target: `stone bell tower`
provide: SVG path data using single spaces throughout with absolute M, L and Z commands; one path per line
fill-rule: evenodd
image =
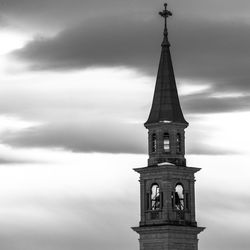
M 132 229 L 139 234 L 140 250 L 198 250 L 198 240 L 197 235 L 205 228 L 197 226 L 195 215 L 195 179 L 194 174 L 200 170 L 200 168 L 186 167 L 185 150 L 185 128 L 187 128 L 188 124 L 183 115 L 180 104 L 176 85 L 170 50 L 170 44 L 168 39 L 167 22 L 167 18 L 173 14 L 167 10 L 167 4 L 164 4 L 165 9 L 159 13 L 164 19 L 165 23 L 161 54 L 156 82 L 152 106 L 148 119 L 144 125 L 148 130 L 148 146 L 149 158 L 147 167 L 133 169 L 140 174 L 140 210 L 141 216 L 139 226 Z

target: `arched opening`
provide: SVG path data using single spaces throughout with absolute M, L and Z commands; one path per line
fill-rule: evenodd
M 157 210 L 161 209 L 161 205 L 160 192 L 159 185 L 157 184 L 153 184 L 151 188 L 151 210 Z
M 164 152 L 168 153 L 169 151 L 170 153 L 170 138 L 169 133 L 164 133 L 163 138 L 163 144 Z
M 181 136 L 179 132 L 176 136 L 176 153 L 181 153 Z
M 174 205 L 175 209 L 180 210 L 184 210 L 184 191 L 183 187 L 181 183 L 178 183 L 175 188 L 175 192 Z
M 152 148 L 151 149 L 153 153 L 156 152 L 157 147 L 156 140 L 156 134 L 154 134 L 156 133 L 152 134 Z

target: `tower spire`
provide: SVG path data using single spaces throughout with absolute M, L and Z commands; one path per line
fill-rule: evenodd
M 167 8 L 167 5 L 165 2 L 163 11 L 158 13 L 164 18 L 164 38 L 161 47 L 162 47 L 155 88 L 153 100 L 150 112 L 148 119 L 144 125 L 149 131 L 149 157 L 148 164 L 153 165 L 164 162 L 170 162 L 177 165 L 186 165 L 185 160 L 185 149 L 184 130 L 188 125 L 188 124 L 183 115 L 179 100 L 175 79 L 170 50 L 170 44 L 168 40 L 167 18 L 173 15 Z
M 187 121 L 184 118 L 181 108 L 178 95 L 175 79 L 171 56 L 170 51 L 170 44 L 168 40 L 167 19 L 169 16 L 173 16 L 171 11 L 167 10 L 167 5 L 165 2 L 163 11 L 158 14 L 164 18 L 164 38 L 162 44 L 161 43 L 162 48 L 157 77 L 152 105 L 148 120 L 146 121 L 145 126 L 147 127 L 148 124 L 156 123 L 165 121 L 184 124 L 188 125 Z
M 167 18 L 170 16 L 172 16 L 172 11 L 171 13 L 168 9 L 167 11 L 167 3 L 164 3 L 164 10 L 160 12 L 159 11 L 159 15 L 163 17 L 164 19 L 164 39 L 162 43 L 162 46 L 170 46 L 170 44 L 168 40 L 168 36 L 167 23 Z

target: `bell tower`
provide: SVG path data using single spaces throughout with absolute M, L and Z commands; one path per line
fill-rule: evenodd
M 173 14 L 167 9 L 167 5 L 165 2 L 163 11 L 158 13 L 164 18 L 164 26 L 163 41 L 161 45 L 161 53 L 153 100 L 151 110 L 148 119 L 144 124 L 148 131 L 148 150 L 149 158 L 147 167 L 134 169 L 140 176 L 140 212 L 141 216 L 139 226 L 132 229 L 139 234 L 140 250 L 198 250 L 198 240 L 197 235 L 205 228 L 197 226 L 195 215 L 195 179 L 194 174 L 200 170 L 200 168 L 186 167 L 185 150 L 185 128 L 187 128 L 188 124 L 183 115 L 180 104 L 176 85 L 170 50 L 170 44 L 168 39 L 167 20 Z

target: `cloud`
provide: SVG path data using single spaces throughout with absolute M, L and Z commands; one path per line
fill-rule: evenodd
M 201 155 L 231 155 L 239 153 L 236 149 L 234 150 L 226 148 L 224 148 L 216 147 L 208 143 L 200 142 L 202 141 L 192 142 L 187 141 L 187 154 Z
M 62 82 L 62 78 L 44 79 L 38 83 L 48 82 L 55 90 L 47 86 L 51 91 L 43 91 L 34 90 L 29 86 L 25 90 L 17 91 L 14 99 L 12 90 L 8 94 L 13 100 L 12 105 L 6 105 L 7 96 L 6 91 L 0 105 L 1 112 L 16 113 L 21 116 L 29 116 L 40 120 L 46 124 L 29 130 L 5 135 L 4 142 L 15 146 L 38 147 L 59 147 L 78 152 L 121 152 L 146 153 L 146 142 L 143 129 L 132 126 L 125 122 L 117 123 L 118 119 L 130 120 L 129 111 L 132 115 L 132 120 L 139 116 L 141 121 L 146 117 L 149 109 L 140 102 L 138 114 L 133 113 L 134 103 L 123 99 L 124 106 L 117 106 L 118 102 L 112 105 L 104 104 L 110 96 L 105 92 L 103 85 L 107 86 L 104 78 L 99 84 L 103 88 L 96 89 L 95 93 L 89 93 L 84 86 L 89 80 L 83 79 L 81 87 L 72 85 L 73 79 L 69 79 L 63 84 L 53 85 L 52 81 Z M 211 114 L 236 111 L 249 111 L 248 59 L 249 61 L 248 42 L 250 38 L 247 31 L 249 26 L 245 23 L 239 22 L 232 23 L 227 20 L 211 20 L 192 18 L 185 19 L 181 15 L 170 21 L 170 40 L 176 76 L 180 79 L 209 84 L 211 89 L 200 93 L 181 97 L 182 106 L 185 114 Z M 68 70 L 84 70 L 90 67 L 124 67 L 133 69 L 147 74 L 150 78 L 156 74 L 159 57 L 162 34 L 161 20 L 157 16 L 142 18 L 141 14 L 128 16 L 124 15 L 117 16 L 113 12 L 110 16 L 98 15 L 76 25 L 67 26 L 64 30 L 51 37 L 36 38 L 22 49 L 15 51 L 12 55 L 27 62 L 34 71 L 58 71 L 59 74 Z M 194 145 L 187 151 L 191 153 L 206 154 L 219 153 L 224 154 L 233 153 L 227 149 L 215 150 L 204 142 L 204 148 Z M 231 94 L 243 92 L 242 96 L 232 97 L 214 97 L 215 93 L 226 93 Z M 122 93 L 118 92 L 116 96 L 132 95 L 131 92 Z M 93 115 L 100 117 L 102 126 L 98 127 L 100 120 L 93 119 Z M 71 120 L 83 115 L 86 121 L 82 120 Z M 76 90 L 73 92 L 62 85 L 67 85 Z M 121 84 L 121 77 L 117 77 L 116 85 Z M 87 120 L 92 121 L 94 125 L 85 124 Z M 139 91 L 132 94 L 139 96 Z M 133 137 L 138 138 L 134 143 Z M 117 89 L 111 88 L 114 93 Z M 135 85 L 131 89 L 133 93 Z M 242 39 L 238 39 L 241 35 Z
M 139 15 L 151 14 L 155 7 L 156 2 L 145 0 L 144 1 L 140 0 L 136 2 L 132 0 L 123 1 L 111 0 L 83 0 L 85 1 L 73 0 L 70 1 L 66 0 L 46 0 L 42 1 L 38 0 L 10 0 L 3 3 L 1 7 L 2 12 L 8 17 L 8 21 L 15 26 L 27 28 L 36 30 L 37 33 L 59 30 L 65 27 L 79 23 L 83 21 L 86 21 L 90 18 L 107 17 L 116 12 L 118 18 L 122 16 L 130 17 L 132 15 Z M 158 0 L 159 4 L 158 5 L 160 10 L 162 7 L 162 2 Z M 157 13 L 158 9 L 154 12 Z
M 69 0 L 46 0 L 42 1 L 38 0 L 1 0 L 1 11 L 11 20 L 19 20 L 19 24 L 24 23 L 28 26 L 42 27 L 43 26 L 67 26 L 73 23 L 77 23 L 81 20 L 85 20 L 92 16 L 98 17 L 101 16 L 109 16 L 116 12 L 120 16 L 130 16 L 135 14 L 141 18 L 148 18 L 155 14 L 162 9 L 163 2 L 160 0 L 153 1 L 147 0 L 139 0 L 135 1 L 131 0 L 124 1 L 110 0 L 87 0 L 83 1 L 75 0 L 67 1 Z M 177 17 L 181 17 L 186 20 L 193 17 L 201 19 L 212 20 L 228 20 L 231 18 L 235 19 L 248 20 L 249 16 L 248 10 L 250 6 L 249 2 L 245 0 L 240 0 L 236 2 L 232 0 L 213 0 L 209 1 L 203 0 L 191 0 L 187 2 L 183 1 L 175 1 L 169 0 L 169 7 Z
M 109 189 L 109 197 L 102 192 L 102 197 L 95 197 L 95 192 L 89 197 L 83 195 L 80 190 L 77 195 L 71 196 L 67 193 L 56 197 L 52 192 L 44 196 L 28 197 L 22 198 L 22 204 L 19 203 L 19 213 L 14 210 L 9 209 L 8 215 L 12 218 L 1 218 L 4 228 L 0 232 L 1 238 L 5 239 L 1 243 L 5 250 L 17 250 L 21 248 L 29 248 L 35 250 L 39 250 L 43 249 L 50 250 L 62 250 L 72 248 L 77 250 L 84 249 L 90 249 L 97 250 L 101 248 L 106 250 L 113 249 L 120 249 L 125 250 L 138 248 L 138 235 L 129 228 L 138 225 L 139 215 L 136 211 L 139 211 L 138 204 L 138 193 L 133 192 L 136 182 L 121 181 L 117 187 L 122 189 L 127 186 L 130 195 L 126 195 L 126 191 L 118 197 L 113 189 Z M 247 222 L 242 224 L 238 223 L 244 218 L 248 218 L 249 196 L 245 193 L 244 195 L 230 194 L 226 188 L 221 189 L 219 192 L 206 186 L 205 189 L 199 190 L 199 195 L 197 199 L 201 205 L 198 207 L 199 225 L 206 226 L 206 230 L 199 236 L 200 240 L 199 242 L 200 248 L 207 250 L 212 249 L 231 250 L 237 249 L 247 250 L 249 245 L 249 239 L 248 235 L 249 225 Z M 87 183 L 80 186 L 87 191 Z M 221 228 L 229 228 L 222 233 Z M 234 227 L 229 227 L 230 223 L 234 223 Z M 7 219 L 8 225 L 4 223 Z M 42 191 L 46 194 L 46 189 Z M 29 215 L 37 215 L 34 217 Z
M 9 164 L 7 165 L 18 164 L 25 164 L 30 163 L 34 163 L 36 162 L 28 159 L 27 160 L 23 159 L 19 159 L 8 157 L 4 157 L 0 156 L 0 165 L 4 165 Z
M 36 157 L 35 153 L 37 153 L 33 150 L 25 150 L 27 151 L 17 148 L 8 146 L 1 143 L 0 146 L 0 165 L 4 166 L 9 165 L 7 166 L 14 165 L 20 165 L 20 164 L 24 165 L 35 164 L 37 163 L 44 164 L 48 162 L 44 159 L 40 159 L 41 151 L 39 152 L 39 156 Z M 4 134 L 1 134 L 1 138 L 2 136 Z
M 0 14 L 0 28 L 5 28 L 7 24 L 3 16 Z
M 142 77 L 132 71 L 114 70 L 109 69 L 70 74 L 51 74 L 43 76 L 39 74 L 34 74 L 25 81 L 19 82 L 20 77 L 16 77 L 16 82 L 6 82 L 0 95 L 0 113 L 17 117 L 9 122 L 3 120 L 1 124 L 6 128 L 0 137 L 3 143 L 19 148 L 43 148 L 47 149 L 58 148 L 76 152 L 99 152 L 147 154 L 147 132 L 142 123 L 146 120 L 150 108 L 153 91 L 153 84 L 150 86 L 151 78 Z M 188 154 L 216 154 L 247 153 L 234 145 L 247 145 L 243 137 L 239 137 L 236 132 L 232 135 L 231 129 L 243 121 L 245 125 L 244 130 L 247 131 L 248 123 L 244 120 L 248 113 L 240 115 L 230 114 L 230 110 L 223 105 L 224 98 L 213 97 L 211 92 L 205 92 L 208 94 L 200 93 L 196 95 L 182 96 L 183 107 L 190 126 L 187 130 L 188 137 L 186 141 Z M 232 110 L 246 110 L 248 106 L 247 97 L 227 97 L 225 99 Z M 230 124 L 228 131 L 224 128 L 224 124 Z M 10 130 L 10 124 L 14 124 L 15 130 Z M 241 98 L 245 101 L 247 105 L 240 104 Z M 219 112 L 228 111 L 228 116 Z M 216 138 L 221 138 L 220 143 L 216 142 Z M 213 105 L 217 99 L 217 107 Z M 211 103 L 207 98 L 211 96 Z M 198 113 L 196 116 L 189 114 Z M 202 137 L 202 141 L 196 139 Z
M 250 56 L 248 46 L 250 42 L 249 25 L 241 19 L 237 19 L 233 22 L 228 19 L 213 18 L 214 20 L 196 16 L 185 18 L 180 6 L 180 11 L 176 13 L 177 16 L 170 20 L 169 25 L 172 54 L 176 76 L 180 79 L 187 79 L 196 83 L 209 83 L 210 91 L 199 94 L 181 97 L 181 101 L 185 113 L 196 113 L 200 114 L 239 111 L 249 111 L 249 87 L 250 78 L 248 72 L 248 66 L 250 62 Z M 62 31 L 52 36 L 35 38 L 23 48 L 13 52 L 12 56 L 26 62 L 33 71 L 53 71 L 82 70 L 87 68 L 106 67 L 126 67 L 134 69 L 155 77 L 160 53 L 160 44 L 162 37 L 162 30 L 161 21 L 157 16 L 152 14 L 147 18 L 143 18 L 142 13 L 127 15 L 128 9 L 124 9 L 123 15 L 117 15 L 122 10 L 112 11 L 107 15 L 105 7 L 99 15 L 89 17 L 77 24 L 66 25 Z M 227 93 L 231 94 L 243 92 L 243 96 L 226 98 L 213 98 L 212 93 Z M 44 11 L 49 6 L 56 9 L 57 1 L 50 2 L 43 3 Z M 98 1 L 92 3 L 86 2 L 84 11 L 98 5 Z M 35 14 L 39 9 L 39 3 L 35 1 L 30 7 Z M 62 9 L 66 10 L 67 2 L 62 1 Z M 18 4 L 13 2 L 13 6 L 9 5 L 10 9 L 17 8 Z M 72 9 L 77 9 L 79 3 L 72 4 Z M 149 2 L 145 12 L 149 12 Z M 188 6 L 187 13 L 192 10 Z M 25 5 L 30 1 L 24 1 Z M 178 10 L 178 6 L 172 6 Z M 211 8 L 210 4 L 207 8 Z
M 228 98 L 225 94 L 225 96 L 213 96 L 212 90 L 208 92 L 204 92 L 199 94 L 194 94 L 190 95 L 182 96 L 181 101 L 184 112 L 184 113 L 189 114 L 200 114 L 217 113 L 230 112 L 245 111 L 249 111 L 250 109 L 250 97 L 249 93 L 244 94 L 239 96 L 233 96 L 233 91 L 231 97 L 229 92 L 228 94 L 229 94 Z M 244 88 L 248 88 L 247 84 Z M 226 94 L 227 92 L 223 93 Z M 216 91 L 213 92 L 216 93 Z M 220 93 L 222 92 L 217 92 Z
M 138 154 L 146 153 L 146 145 L 144 133 L 141 125 L 127 124 L 104 121 L 103 120 L 101 126 L 98 121 L 92 123 L 79 122 L 77 123 L 73 122 L 53 123 L 37 127 L 30 128 L 17 133 L 11 133 L 4 135 L 1 142 L 17 147 L 28 147 L 61 148 L 76 152 L 101 152 L 124 153 L 133 153 Z
M 200 226 L 206 226 L 205 230 L 200 236 L 199 247 L 203 249 L 228 249 L 232 250 L 236 249 L 247 250 L 249 246 L 248 229 L 248 224 L 245 219 L 249 217 L 248 206 L 249 208 L 249 195 L 245 193 L 230 193 L 225 191 L 225 186 L 217 190 L 207 187 L 205 191 L 204 189 L 198 191 L 201 195 L 198 196 L 199 207 L 199 211 L 200 215 L 198 215 L 204 223 Z M 234 220 L 234 228 L 229 229 L 225 231 L 220 229 L 227 227 L 225 222 L 230 220 Z M 236 228 L 238 230 L 233 230 Z
M 203 196 L 199 197 L 199 203 L 202 209 L 204 209 L 208 207 L 210 207 L 210 212 L 215 214 L 217 213 L 219 214 L 225 212 L 225 211 L 230 212 L 246 213 L 248 212 L 248 208 L 250 204 L 250 195 L 242 191 L 242 193 L 235 193 L 226 192 L 223 186 L 218 189 L 214 189 L 214 187 L 212 187 L 208 190 L 200 190 L 200 194 L 201 193 L 205 194 Z
M 87 152 L 91 153 L 95 152 L 114 153 L 147 154 L 147 144 L 148 144 L 146 131 L 140 123 L 125 123 L 113 121 L 103 120 L 101 126 L 99 121 L 89 121 L 79 120 L 77 121 L 65 122 L 61 123 L 55 122 L 44 125 L 34 127 L 17 132 L 6 133 L 2 138 L 2 142 L 5 144 L 20 148 L 58 148 L 74 152 Z M 191 134 L 186 141 L 187 147 L 186 154 L 205 155 L 228 155 L 242 153 L 238 149 L 223 145 L 218 144 L 214 146 L 212 139 L 214 138 L 213 134 L 209 134 L 205 131 L 209 130 L 209 126 L 201 126 L 204 130 L 199 130 L 196 125 L 189 131 Z M 199 141 L 192 140 L 195 138 L 203 138 L 203 141 L 197 140 Z M 224 135 L 222 132 L 220 136 Z
M 153 22 L 148 21 L 144 22 L 136 19 L 128 19 L 124 17 L 117 18 L 116 16 L 102 19 L 94 19 L 76 27 L 72 27 L 61 32 L 56 36 L 52 38 L 42 38 L 36 39 L 31 42 L 24 48 L 13 53 L 14 56 L 31 63 L 31 68 L 38 70 L 45 70 L 82 69 L 90 67 L 114 67 L 125 66 L 143 69 L 152 69 L 152 62 L 147 58 L 151 57 L 156 64 L 159 47 L 155 43 L 156 39 L 151 39 L 158 36 L 154 28 Z M 152 37 L 152 30 L 154 34 Z M 160 33 L 159 31 L 158 38 Z
M 17 250 L 21 248 L 26 249 L 40 250 L 44 249 L 49 250 L 59 250 L 73 249 L 77 250 L 84 249 L 120 249 L 124 250 L 131 249 L 137 245 L 137 235 L 129 228 L 136 219 L 136 213 L 132 215 L 129 211 L 136 210 L 137 207 L 134 201 L 129 200 L 124 196 L 122 200 L 118 198 L 114 200 L 109 198 L 104 200 L 94 200 L 83 197 L 76 198 L 64 197 L 64 199 L 59 199 L 55 197 L 53 202 L 51 195 L 48 199 L 41 198 L 29 201 L 32 207 L 28 208 L 22 205 L 18 208 L 22 211 L 21 215 L 11 213 L 16 218 L 17 215 L 19 219 L 13 224 L 5 225 L 5 230 L 0 230 L 1 239 L 3 238 L 1 245 L 5 250 Z M 36 214 L 36 217 L 31 219 L 26 218 L 25 208 L 32 214 Z M 25 199 L 21 201 L 24 203 Z M 122 212 L 123 216 L 120 216 Z
M 116 67 L 123 66 L 137 69 L 152 75 L 156 74 L 159 55 L 160 51 L 161 33 L 161 26 L 157 17 L 145 20 L 145 19 L 110 16 L 107 18 L 97 18 L 73 27 L 67 28 L 54 37 L 50 38 L 43 38 L 35 39 L 23 48 L 12 53 L 12 55 L 29 63 L 32 70 L 65 70 L 82 69 L 90 67 Z M 170 38 L 172 45 L 172 52 L 176 74 L 180 78 L 207 81 L 213 85 L 214 91 L 248 91 L 250 79 L 248 75 L 248 66 L 250 62 L 250 56 L 248 48 L 250 42 L 249 27 L 246 23 L 216 22 L 208 22 L 204 21 L 176 19 L 170 26 Z
M 2 225 L 0 229 L 1 247 L 5 250 L 30 249 L 37 250 L 44 249 L 48 250 L 81 249 L 105 249 L 133 249 L 138 243 L 136 234 L 129 228 L 137 223 L 138 213 L 138 193 L 133 191 L 138 187 L 137 175 L 132 170 L 133 164 L 137 164 L 145 157 L 123 155 L 117 156 L 105 154 L 69 154 L 70 160 L 62 153 L 60 157 L 61 161 L 47 166 L 25 166 L 14 171 L 10 168 L 5 168 L 1 173 L 1 183 L 5 188 L 0 190 L 1 198 L 1 209 L 0 220 Z M 9 177 L 16 181 L 9 181 Z M 135 211 L 134 214 L 128 211 Z

